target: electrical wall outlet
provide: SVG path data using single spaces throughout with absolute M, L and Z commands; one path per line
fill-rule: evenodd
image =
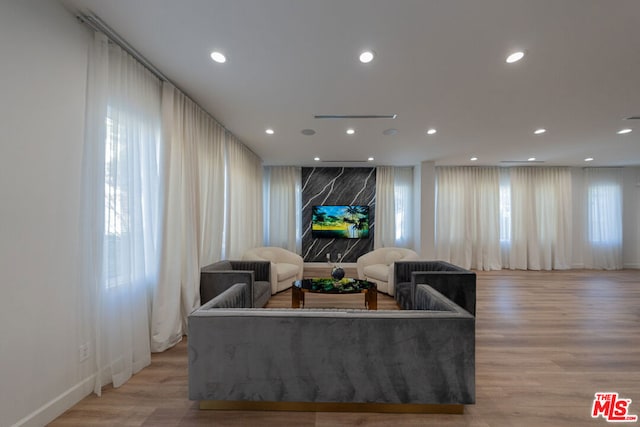
M 89 347 L 88 343 L 85 343 L 79 346 L 79 359 L 81 363 L 89 358 Z

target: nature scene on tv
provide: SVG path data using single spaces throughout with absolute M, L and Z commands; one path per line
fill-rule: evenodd
M 369 238 L 369 206 L 324 206 L 313 206 L 312 211 L 312 236 L 316 238 Z

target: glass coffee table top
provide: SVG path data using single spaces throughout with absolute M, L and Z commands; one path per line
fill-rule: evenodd
M 344 294 L 365 293 L 365 307 L 371 310 L 377 310 L 377 287 L 375 283 L 364 280 L 345 278 L 336 281 L 330 278 L 313 278 L 294 281 L 292 289 L 292 308 L 297 308 L 304 307 L 305 298 L 304 293 Z
M 298 288 L 303 289 L 309 292 L 328 293 L 359 293 L 365 290 L 374 289 L 376 288 L 376 284 L 368 281 L 350 278 L 344 278 L 337 281 L 330 278 L 315 278 L 311 279 L 306 279 L 295 281 L 292 285 Z

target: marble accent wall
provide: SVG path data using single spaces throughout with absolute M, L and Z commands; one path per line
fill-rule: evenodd
M 376 172 L 375 168 L 353 168 L 325 167 L 323 168 L 302 168 L 302 255 L 305 262 L 326 262 L 326 254 L 331 252 L 331 260 L 335 263 L 338 253 L 342 254 L 341 262 L 348 263 L 356 262 L 358 256 L 373 250 L 375 227 L 375 204 Z M 318 205 L 369 205 L 369 215 L 370 227 L 369 238 L 361 239 L 339 239 L 317 238 L 312 237 L 311 230 L 312 207 Z

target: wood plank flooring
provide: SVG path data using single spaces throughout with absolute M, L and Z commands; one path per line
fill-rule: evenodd
M 583 270 L 547 272 L 504 271 L 478 272 L 476 335 L 476 404 L 466 406 L 464 415 L 350 413 L 296 412 L 202 411 L 187 398 L 186 338 L 173 349 L 152 356 L 152 364 L 118 389 L 106 387 L 101 398 L 90 395 L 49 425 L 56 426 L 315 426 L 563 426 L 608 425 L 604 418 L 591 419 L 591 410 L 595 392 L 616 391 L 621 397 L 632 399 L 629 413 L 640 415 L 640 269 L 609 272 Z M 362 307 L 362 295 L 343 296 L 315 299 L 313 294 L 307 301 L 307 307 L 332 305 Z M 290 290 L 271 298 L 269 307 L 285 307 L 290 303 Z M 379 309 L 393 309 L 395 304 L 391 298 L 379 295 Z

